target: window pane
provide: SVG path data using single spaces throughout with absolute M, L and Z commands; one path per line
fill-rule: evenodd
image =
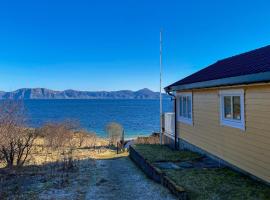
M 183 116 L 183 111 L 182 107 L 183 103 L 181 95 L 179 98 L 179 112 L 180 116 Z
M 240 100 L 240 96 L 233 96 L 233 119 L 240 120 L 241 120 L 241 111 Z
M 185 96 L 183 96 L 183 117 L 187 118 L 187 97 Z
M 187 107 L 188 111 L 187 109 L 188 114 L 188 118 L 191 119 L 191 98 L 189 95 L 187 98 Z
M 232 104 L 231 100 L 231 96 L 224 96 L 224 117 L 227 118 L 231 119 L 232 117 L 231 102 Z

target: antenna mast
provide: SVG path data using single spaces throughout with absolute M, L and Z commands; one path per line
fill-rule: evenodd
M 162 144 L 162 111 L 163 113 L 162 108 L 162 30 L 160 30 L 160 144 Z

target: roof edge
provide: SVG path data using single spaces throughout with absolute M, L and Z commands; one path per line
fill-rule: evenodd
M 242 84 L 258 83 L 263 82 L 269 82 L 270 80 L 270 72 L 260 72 L 262 73 L 251 74 L 238 76 L 225 78 L 212 80 L 208 81 L 199 82 L 174 86 L 169 87 L 169 86 L 164 88 L 166 92 L 169 92 L 182 90 L 195 89 L 207 88 L 221 86 L 226 86 Z

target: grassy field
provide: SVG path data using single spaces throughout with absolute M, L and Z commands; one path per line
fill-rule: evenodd
M 97 138 L 96 145 L 95 147 L 88 146 L 87 142 L 81 147 L 74 147 L 71 154 L 63 155 L 62 151 L 50 149 L 43 145 L 44 142 L 42 138 L 38 138 L 31 154 L 28 162 L 21 168 L 10 169 L 4 168 L 4 164 L 0 165 L 0 199 L 70 199 L 84 199 L 91 183 L 96 173 L 96 160 L 113 159 L 129 156 L 127 152 L 117 154 L 115 150 L 111 149 L 107 146 L 107 141 L 103 139 Z
M 260 182 L 254 180 L 246 176 L 227 168 L 213 168 L 209 169 L 201 168 L 190 168 L 188 169 L 161 169 L 167 176 L 180 186 L 182 186 L 188 192 L 188 196 L 192 199 L 200 200 L 213 199 L 223 199 L 225 200 L 230 199 L 253 200 L 270 200 L 270 187 Z M 134 145 L 134 147 L 141 155 L 152 163 L 160 161 L 171 161 L 169 162 L 182 161 L 193 160 L 200 157 L 198 154 L 192 152 L 186 151 L 175 151 L 165 146 L 157 145 Z
M 183 186 L 188 193 L 190 199 L 204 200 L 207 199 L 229 199 L 258 200 L 270 200 L 270 188 L 263 184 L 253 180 L 246 176 L 242 175 L 227 168 L 221 168 L 219 169 L 195 169 L 173 170 L 165 170 L 165 173 L 174 181 L 179 185 Z
M 76 199 L 82 199 L 86 193 L 92 177 L 94 172 L 93 171 L 95 165 L 95 161 L 91 159 L 81 160 L 73 161 L 72 165 L 68 165 L 67 163 L 56 162 L 44 165 L 26 166 L 22 168 L 15 171 L 6 171 L 2 169 L 0 173 L 0 200 L 11 199 L 65 199 L 69 198 Z
M 115 150 L 106 149 L 101 152 L 90 149 L 80 149 L 74 152 L 74 157 L 81 158 L 72 161 L 71 164 L 68 160 L 64 161 L 58 161 L 37 165 L 28 165 L 14 171 L 5 169 L 0 169 L 0 199 L 66 199 L 85 199 L 85 195 L 89 190 L 90 184 L 94 181 L 94 177 L 97 169 L 96 164 L 97 160 L 115 159 L 128 156 L 127 152 L 116 154 Z M 85 158 L 88 154 L 89 158 Z
M 144 156 L 145 159 L 152 163 L 156 162 L 171 161 L 175 162 L 178 161 L 183 161 L 196 159 L 201 157 L 200 155 L 190 151 L 175 151 L 170 149 L 169 147 L 162 145 L 154 144 L 156 145 L 141 144 L 137 144 L 133 146 L 140 154 Z

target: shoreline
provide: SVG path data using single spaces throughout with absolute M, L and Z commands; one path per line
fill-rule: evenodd
M 136 136 L 132 135 L 127 137 L 124 137 L 124 140 L 127 141 L 132 141 L 137 139 L 141 137 L 149 137 L 153 135 L 153 134 L 157 132 L 152 132 L 154 133 L 146 134 L 141 134 Z M 101 136 L 97 134 L 96 135 L 96 136 L 102 139 L 106 139 L 105 140 L 108 138 L 106 137 Z

